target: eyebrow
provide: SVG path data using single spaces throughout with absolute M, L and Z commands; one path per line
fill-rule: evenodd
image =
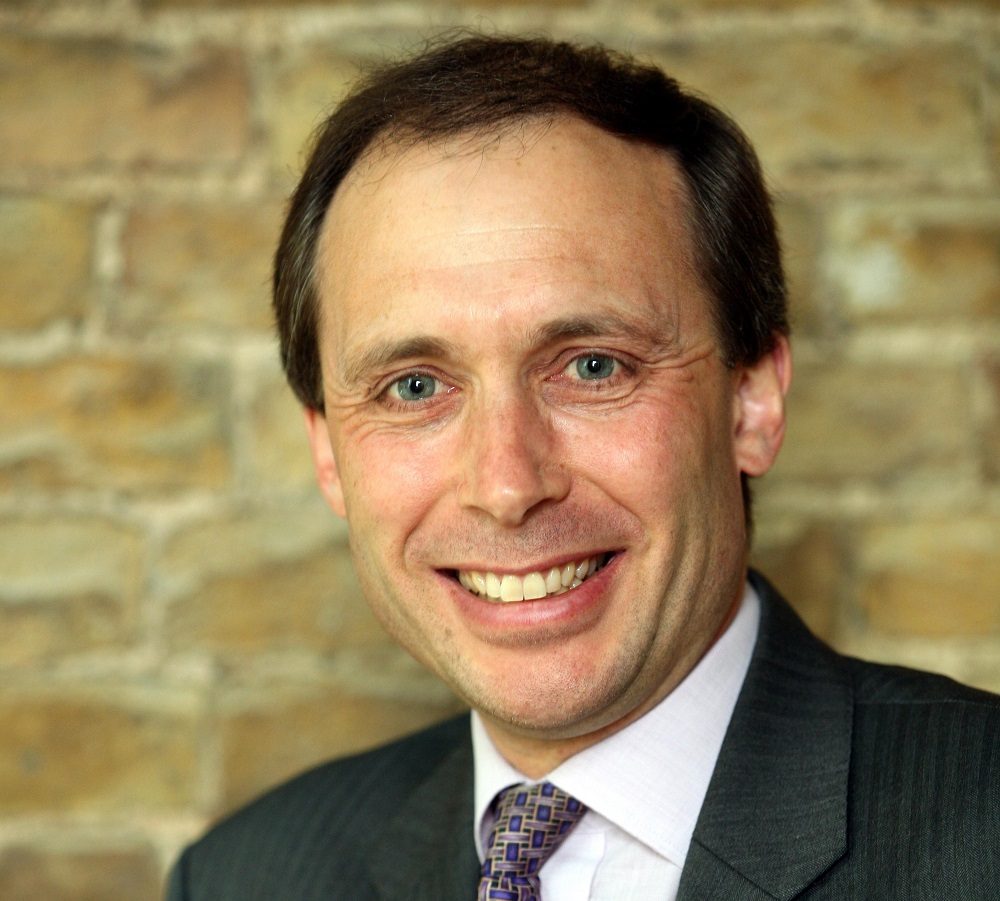
M 607 336 L 640 342 L 657 350 L 668 350 L 677 346 L 676 327 L 663 334 L 664 330 L 653 328 L 646 324 L 610 313 L 592 315 L 575 316 L 558 319 L 544 325 L 536 330 L 532 344 L 538 346 L 557 343 L 562 340 Z
M 535 348 L 557 343 L 564 340 L 608 336 L 641 342 L 655 350 L 668 350 L 676 346 L 676 332 L 664 337 L 649 327 L 615 314 L 606 313 L 560 318 L 540 326 L 530 334 L 529 345 Z M 407 359 L 420 358 L 450 359 L 459 356 L 458 349 L 454 343 L 439 338 L 421 335 L 397 340 L 378 340 L 357 353 L 345 355 L 342 367 L 342 379 L 348 385 L 354 385 L 366 380 L 369 373 L 381 371 Z
M 351 385 L 364 381 L 369 373 L 381 370 L 406 359 L 421 357 L 448 358 L 455 355 L 456 347 L 450 342 L 428 336 L 415 336 L 396 341 L 390 340 L 377 341 L 356 354 L 346 354 L 342 366 L 342 378 L 346 384 Z

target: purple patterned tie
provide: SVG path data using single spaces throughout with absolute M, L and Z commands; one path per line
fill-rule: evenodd
M 559 846 L 586 811 L 586 807 L 550 783 L 546 782 L 535 785 L 517 785 L 509 787 L 499 794 L 495 822 L 488 840 L 477 897 L 477 901 L 540 901 L 540 884 L 538 871 L 554 850 Z

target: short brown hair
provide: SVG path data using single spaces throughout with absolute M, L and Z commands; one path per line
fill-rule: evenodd
M 324 217 L 338 185 L 363 155 L 379 143 L 420 143 L 464 133 L 492 134 L 529 119 L 570 114 L 619 137 L 663 148 L 678 162 L 690 190 L 693 234 L 700 274 L 714 301 L 714 321 L 726 365 L 754 362 L 774 347 L 775 335 L 788 332 L 785 286 L 773 213 L 754 150 L 738 126 L 715 106 L 687 92 L 659 69 L 600 47 L 585 47 L 544 39 L 466 35 L 435 43 L 413 58 L 376 69 L 360 82 L 320 128 L 305 171 L 292 198 L 275 259 L 273 297 L 283 365 L 293 390 L 304 405 L 322 411 L 323 395 L 318 343 L 318 305 L 315 274 L 316 252 Z

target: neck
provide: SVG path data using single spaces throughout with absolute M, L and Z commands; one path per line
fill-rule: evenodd
M 630 725 L 659 704 L 680 683 L 727 630 L 738 612 L 743 595 L 741 590 L 734 599 L 710 641 L 691 661 L 685 661 L 674 669 L 670 676 L 657 690 L 618 719 L 578 735 L 544 738 L 522 731 L 513 731 L 509 725 L 482 715 L 484 728 L 498 751 L 512 766 L 532 780 L 542 779 L 571 757 Z

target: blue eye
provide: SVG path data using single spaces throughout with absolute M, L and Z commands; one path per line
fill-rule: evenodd
M 612 376 L 616 367 L 616 360 L 609 356 L 598 354 L 590 354 L 579 357 L 575 362 L 576 374 L 583 380 L 595 380 L 606 379 Z
M 402 378 L 393 384 L 393 388 L 401 400 L 411 402 L 424 400 L 434 395 L 437 389 L 436 379 L 428 375 L 420 373 L 413 373 Z

